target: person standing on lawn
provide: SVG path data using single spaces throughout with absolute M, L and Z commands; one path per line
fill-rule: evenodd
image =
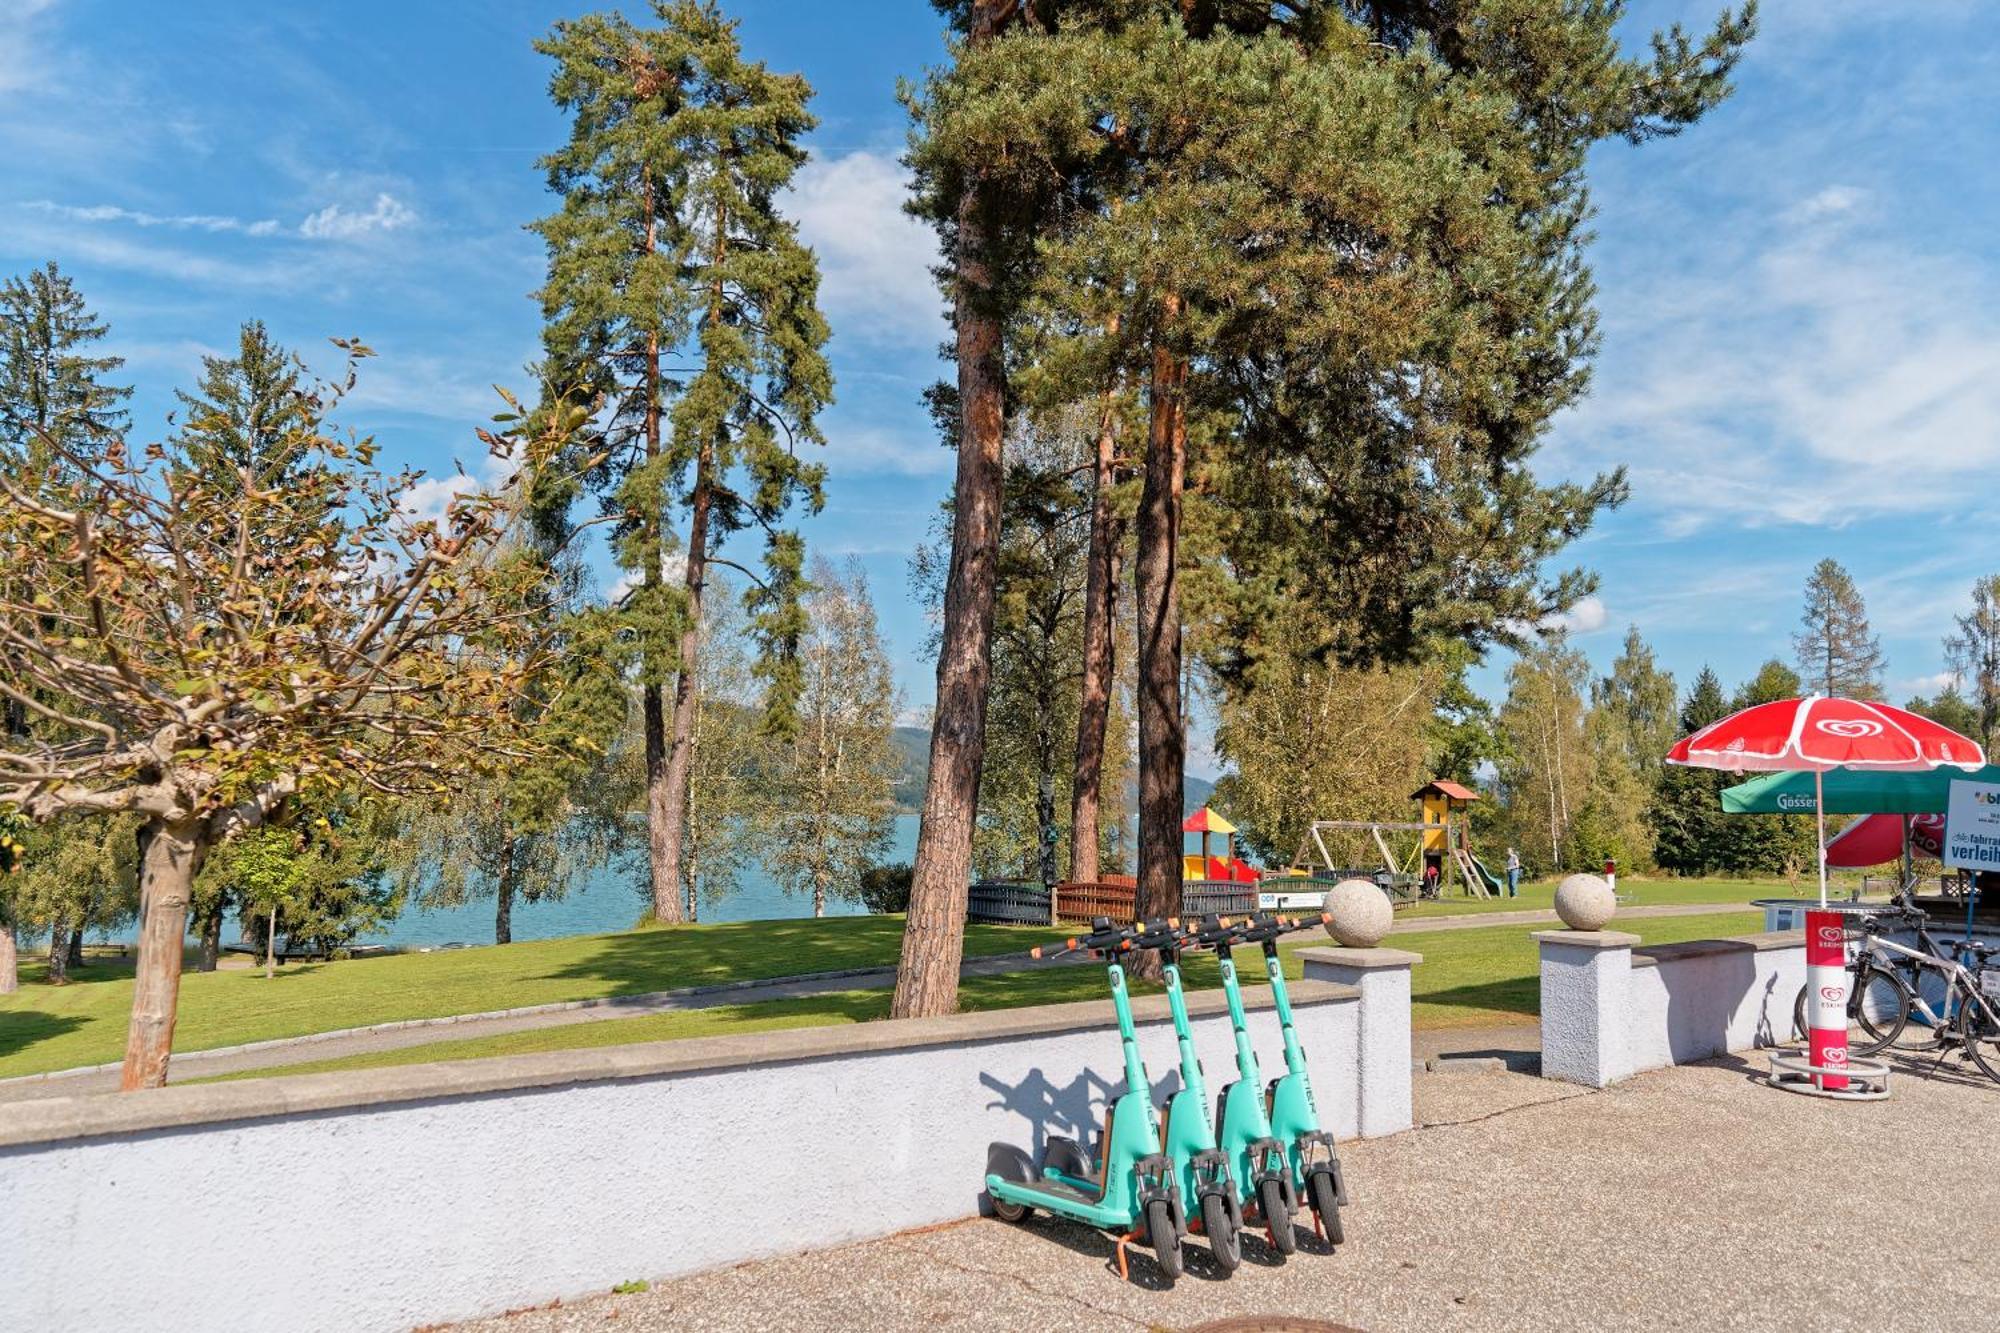
M 1522 867 L 1518 851 L 1510 846 L 1507 852 L 1505 867 L 1507 890 L 1507 896 L 1511 898 L 1518 897 L 1518 888 Z

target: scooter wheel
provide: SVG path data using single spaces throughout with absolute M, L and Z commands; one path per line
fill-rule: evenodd
M 1335 1184 L 1330 1172 L 1322 1170 L 1313 1173 L 1308 1180 L 1308 1192 L 1311 1205 L 1319 1217 L 1328 1245 L 1338 1245 L 1344 1241 L 1344 1230 L 1340 1215 Z
M 1258 1189 L 1259 1206 L 1272 1243 L 1281 1254 L 1290 1255 L 1296 1252 L 1297 1244 L 1291 1211 L 1286 1203 L 1283 1183 L 1275 1178 L 1267 1178 L 1260 1183 Z
M 1234 1272 L 1241 1263 L 1240 1235 L 1232 1218 L 1228 1202 L 1222 1195 L 1211 1193 L 1204 1196 L 1201 1205 L 1204 1229 L 1214 1260 L 1226 1272 Z
M 1008 1223 L 1018 1223 L 1024 1220 L 1031 1210 L 1027 1205 L 1013 1203 L 994 1198 L 991 1202 L 994 1216 Z
M 1161 1269 L 1170 1282 L 1178 1278 L 1184 1270 L 1180 1231 L 1174 1221 L 1171 1207 L 1165 1199 L 1155 1199 L 1148 1203 L 1146 1211 L 1148 1238 Z

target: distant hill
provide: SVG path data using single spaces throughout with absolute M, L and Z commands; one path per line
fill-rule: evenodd
M 920 814 L 927 774 L 930 733 L 928 728 L 916 726 L 896 726 L 894 738 L 900 752 L 901 763 L 895 789 L 898 814 Z M 1189 774 L 1184 783 L 1186 813 L 1191 813 L 1207 803 L 1214 790 L 1214 782 Z M 1127 822 L 1137 821 L 1137 787 L 1130 787 L 1126 794 Z

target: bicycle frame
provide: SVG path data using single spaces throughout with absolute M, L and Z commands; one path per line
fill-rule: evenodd
M 1906 946 L 1866 929 L 1858 953 L 1885 950 L 1913 962 L 1919 974 L 1926 969 L 1935 971 L 1946 977 L 1945 1013 L 1941 1015 L 1931 1008 L 1917 987 L 1911 987 L 1912 1009 L 1920 1009 L 1935 1033 L 1944 1034 L 1954 1012 L 1952 1001 L 1956 996 L 1962 1004 L 1969 996 L 1990 1023 L 2000 1024 L 2000 1012 L 1981 989 L 1976 973 L 1957 960 L 1935 952 L 1925 952 Z M 1936 942 L 1923 924 L 1917 926 L 1918 942 L 1934 950 Z

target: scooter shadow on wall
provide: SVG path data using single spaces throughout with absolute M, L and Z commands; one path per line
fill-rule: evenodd
M 1028 1125 L 1030 1147 L 1024 1149 L 1017 1141 L 989 1142 L 987 1172 L 1017 1179 L 1038 1179 L 1050 1136 L 1069 1137 L 1094 1161 L 1099 1153 L 1104 1109 L 1124 1090 L 1123 1080 L 1113 1083 L 1086 1069 L 1066 1084 L 1058 1085 L 1038 1066 L 1012 1086 L 992 1074 L 981 1072 L 979 1082 L 999 1096 L 985 1107 L 1010 1112 Z M 1160 1106 L 1182 1086 L 1177 1070 L 1153 1082 L 1153 1105 Z M 981 1190 L 982 1210 L 987 1199 Z

